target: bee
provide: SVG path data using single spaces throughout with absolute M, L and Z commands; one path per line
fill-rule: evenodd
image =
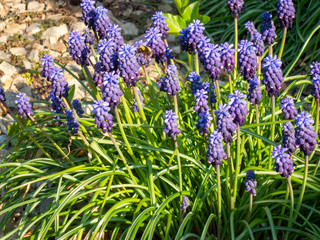
M 152 51 L 149 47 L 141 45 L 138 49 L 137 48 L 136 54 L 142 54 L 144 55 L 144 59 L 147 59 L 148 57 L 152 57 Z

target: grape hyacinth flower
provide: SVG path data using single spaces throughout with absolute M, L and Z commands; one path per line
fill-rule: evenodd
M 300 151 L 304 153 L 308 157 L 313 151 L 317 143 L 316 140 L 317 135 L 312 124 L 314 123 L 314 120 L 312 120 L 312 115 L 306 112 L 302 112 L 296 116 L 295 121 L 296 125 L 295 132 L 296 141 L 296 145 L 300 147 Z
M 201 21 L 197 19 L 196 20 L 192 20 L 194 21 L 188 25 L 187 29 L 188 29 L 186 37 L 188 49 L 189 54 L 194 53 L 198 50 L 197 47 L 198 44 L 200 39 L 204 36 L 203 32 L 205 28 L 204 26 L 203 28 L 203 23 L 199 22 Z
M 252 170 L 248 170 L 246 173 L 246 177 L 245 181 L 246 191 L 252 193 L 254 197 L 255 196 L 257 195 L 257 192 L 255 188 L 257 187 L 257 183 L 254 171 Z
M 42 77 L 49 78 L 52 74 L 52 70 L 54 67 L 54 59 L 49 55 L 45 54 L 41 59 L 41 64 L 43 68 L 42 73 Z
M 69 88 L 68 83 L 63 76 L 58 78 L 53 78 L 52 81 L 52 89 L 51 94 L 53 94 L 55 96 L 60 98 L 63 97 L 67 98 L 68 96 Z
M 62 99 L 55 96 L 51 94 L 50 93 L 49 97 L 52 103 L 51 106 L 51 111 L 52 113 L 63 114 L 63 109 L 67 107 L 66 106 L 63 102 Z M 55 114 L 55 118 L 56 120 L 60 120 L 61 118 L 60 116 L 56 115 Z M 55 122 L 55 124 L 59 124 L 59 122 Z
M 187 77 L 190 83 L 190 84 L 192 95 L 195 95 L 197 90 L 203 89 L 202 88 L 202 83 L 200 79 L 200 75 L 196 72 L 193 72 L 189 73 Z
M 315 61 L 311 63 L 310 66 L 310 70 L 311 78 L 314 79 L 320 79 L 320 63 L 316 61 Z
M 102 39 L 106 37 L 106 31 L 107 29 L 111 24 L 109 17 L 107 15 L 108 10 L 100 6 L 101 7 L 97 7 L 94 11 L 93 21 L 93 25 L 92 27 L 95 32 L 97 32 L 101 40 Z
M 277 97 L 280 93 L 280 90 L 284 81 L 283 74 L 281 69 L 281 65 L 282 65 L 281 59 L 278 59 L 276 55 L 274 57 L 270 55 L 266 57 L 265 57 L 263 61 L 262 67 L 263 77 L 262 83 L 266 85 L 266 89 L 268 92 L 269 97 L 273 96 Z
M 94 113 L 95 117 L 95 123 L 97 124 L 97 128 L 102 130 L 103 133 L 109 132 L 110 134 L 112 131 L 113 122 L 112 120 L 113 116 L 109 113 L 110 109 L 108 102 L 105 102 L 100 99 L 98 101 L 94 101 L 92 113 Z
M 95 9 L 94 5 L 95 3 L 95 1 L 89 0 L 82 0 L 82 3 L 81 1 L 80 5 L 82 8 L 82 18 L 81 18 L 85 23 L 86 25 L 90 25 L 92 21 L 93 13 Z
M 195 104 L 194 111 L 199 113 L 208 111 L 209 108 L 208 103 L 208 92 L 203 89 L 199 90 L 198 89 L 195 95 Z
M 315 61 L 314 63 L 313 61 L 311 65 L 310 63 L 310 72 L 312 80 L 312 91 L 311 93 L 314 97 L 317 102 L 320 98 L 320 63 Z
M 164 132 L 168 134 L 172 139 L 175 139 L 177 137 L 175 136 L 180 134 L 180 130 L 178 128 L 177 118 L 178 118 L 176 114 L 171 110 L 167 110 L 165 115 L 163 115 L 165 126 Z
M 260 86 L 260 81 L 255 75 L 249 82 L 249 88 L 248 95 L 247 97 L 251 104 L 254 105 L 256 104 L 259 105 L 262 99 L 262 94 Z
M 188 35 L 190 30 L 190 29 L 187 28 L 183 28 L 178 37 L 179 41 L 179 45 L 180 45 L 182 51 L 189 51 Z
M 210 102 L 211 104 L 215 104 L 217 99 L 216 100 L 215 87 L 213 83 L 211 83 L 211 87 Z M 210 83 L 208 82 L 203 82 L 202 85 L 203 85 L 203 89 L 208 93 L 208 97 L 209 97 L 210 87 Z
M 276 36 L 277 38 L 276 30 L 274 24 L 272 20 L 272 15 L 268 13 L 270 12 L 266 12 L 262 14 L 262 24 L 261 28 L 262 38 L 266 45 L 272 45 L 275 41 Z
M 287 149 L 286 148 L 282 148 L 280 144 L 278 147 L 274 147 L 274 149 L 272 152 L 272 158 L 276 158 L 275 159 L 276 172 L 280 173 L 282 177 L 286 177 L 288 178 L 292 173 L 294 171 L 293 166 L 293 162 L 289 154 L 286 153 Z
M 105 71 L 109 72 L 117 69 L 118 65 L 118 56 L 116 52 L 116 46 L 115 42 L 111 39 L 109 40 L 103 39 L 99 41 L 98 48 L 97 50 L 100 55 L 99 59 L 100 61 L 100 65 L 98 66 L 102 67 L 101 71 Z
M 226 42 L 222 44 L 221 43 L 219 50 L 220 48 L 220 55 L 221 61 L 225 71 L 229 74 L 233 71 L 235 64 L 235 60 L 233 44 L 230 44 Z
M 82 33 L 82 37 L 84 37 L 84 41 L 86 44 L 93 45 L 94 41 L 94 37 L 90 30 L 87 28 L 85 29 L 84 29 Z
M 169 28 L 165 20 L 166 18 L 163 13 L 163 12 L 159 11 L 161 12 L 157 12 L 152 16 L 151 20 L 153 21 L 153 26 L 159 29 L 160 33 L 161 33 L 163 38 L 166 38 L 168 35 Z
M 282 143 L 283 143 L 283 147 L 287 149 L 289 155 L 291 156 L 296 150 L 296 144 L 295 131 L 293 126 L 291 122 L 289 121 L 288 121 L 284 123 L 282 134 L 283 134 L 283 138 Z
M 257 57 L 256 52 L 256 48 L 254 47 L 252 42 L 245 40 L 241 40 L 241 41 L 238 45 L 238 50 L 239 54 L 238 58 L 239 66 L 239 70 L 245 80 L 247 80 L 252 79 L 255 75 L 256 71 L 258 67 Z
M 85 43 L 85 37 L 81 36 L 80 32 L 76 31 L 72 31 L 70 34 L 68 42 L 69 50 L 69 54 L 76 63 L 81 66 L 88 66 L 89 64 L 90 51 L 88 46 Z
M 227 4 L 230 9 L 230 12 L 233 17 L 238 18 L 239 14 L 241 13 L 242 9 L 244 6 L 244 1 L 242 0 L 227 0 Z
M 245 100 L 246 96 L 246 95 L 241 93 L 241 92 L 237 90 L 232 94 L 228 95 L 229 100 L 230 99 L 228 103 L 229 109 L 228 109 L 233 119 L 233 122 L 237 125 L 243 126 L 246 116 L 249 112 L 247 108 L 247 101 Z
M 277 16 L 279 21 L 279 25 L 282 29 L 287 28 L 287 29 L 292 28 L 293 22 L 294 17 L 295 19 L 295 10 L 294 5 L 292 0 L 278 0 L 277 9 Z
M 218 108 L 219 109 L 215 111 L 215 113 L 217 116 L 216 120 L 217 126 L 217 131 L 218 131 L 222 134 L 224 142 L 227 143 L 232 143 L 233 139 L 234 132 L 236 131 L 237 126 L 233 121 L 233 119 L 230 113 L 229 112 L 229 106 L 225 104 L 226 105 L 222 105 L 220 104 Z
M 4 89 L 0 88 L 0 102 L 5 102 L 6 101 L 5 92 L 4 94 Z
M 227 156 L 223 148 L 223 143 L 222 145 L 223 138 L 220 132 L 216 131 L 212 132 L 214 133 L 211 133 L 208 140 L 209 140 L 208 148 L 206 156 L 208 157 L 208 162 L 214 166 L 215 167 L 219 165 L 222 165 L 222 161 L 227 158 Z
M 144 53 L 136 53 L 137 60 L 140 66 L 148 67 L 151 59 L 151 57 L 143 54 Z M 137 49 L 141 48 L 140 47 L 140 46 L 144 46 L 147 44 L 141 40 L 138 41 L 136 41 L 133 46 Z
M 27 97 L 25 93 L 18 93 L 16 96 L 17 100 L 15 100 L 15 103 L 17 106 L 19 116 L 27 120 L 28 116 L 33 116 L 34 114 L 32 108 L 32 106 L 29 101 L 29 97 Z
M 281 100 L 281 102 L 280 107 L 284 115 L 284 119 L 287 120 L 294 120 L 296 115 L 298 114 L 298 112 L 296 108 L 295 110 L 294 102 L 293 98 L 289 97 L 285 97 L 285 98 Z
M 64 78 L 64 74 L 62 69 L 56 66 L 53 66 L 50 70 L 50 76 L 47 77 L 47 80 L 52 82 L 56 80 L 57 79 Z
M 245 27 L 247 30 L 249 37 L 249 41 L 253 41 L 255 35 L 257 31 L 255 27 L 253 22 L 249 21 L 245 23 Z
M 174 56 L 172 54 L 172 49 L 170 47 L 166 47 L 165 56 L 166 54 L 167 65 L 169 65 L 174 58 Z
M 180 207 L 184 214 L 186 213 L 186 209 L 190 206 L 190 204 L 189 200 L 187 196 L 183 196 L 181 204 L 181 207 Z
M 221 60 L 220 52 L 220 48 L 216 45 L 212 46 L 210 45 L 204 50 L 205 52 L 204 68 L 207 72 L 210 80 L 214 81 L 220 78 L 221 72 L 221 71 L 223 67 Z
M 157 63 L 162 63 L 166 62 L 166 47 L 164 41 L 162 40 L 162 36 L 159 29 L 157 28 L 152 27 L 147 30 L 145 35 L 146 41 L 146 45 L 151 48 L 153 55 Z
M 77 119 L 72 109 L 67 109 L 66 112 L 66 118 L 68 126 L 68 130 L 70 133 L 73 129 L 73 133 L 76 134 L 78 133 L 80 126 L 80 124 Z
M 105 72 L 103 75 L 103 86 L 102 93 L 104 97 L 104 101 L 107 102 L 112 109 L 115 109 L 118 104 L 120 103 L 120 97 L 123 96 L 123 93 L 120 88 L 119 81 L 119 75 L 117 74 L 113 71 L 114 72 Z
M 82 113 L 83 115 L 84 111 L 82 108 L 81 103 L 79 100 L 75 99 L 72 101 L 72 105 L 77 114 L 79 118 L 82 118 Z
M 258 56 L 262 56 L 264 52 L 265 47 L 264 44 L 262 37 L 262 35 L 258 32 L 254 26 L 253 22 L 248 21 L 245 25 L 246 30 L 247 29 L 249 37 L 249 41 L 251 41 L 255 47 L 256 49 L 256 55 Z
M 169 97 L 176 95 L 178 91 L 179 93 L 181 90 L 179 84 L 179 79 L 177 75 L 177 69 L 175 65 L 169 65 L 167 69 L 167 74 L 163 77 L 159 79 L 159 83 L 160 91 L 163 91 L 167 93 Z
M 121 32 L 121 28 L 116 24 L 111 24 L 106 30 L 106 38 L 107 40 L 111 40 L 115 43 L 115 47 L 116 51 L 119 51 L 120 47 L 124 45 L 123 35 L 122 37 Z
M 209 133 L 209 127 L 210 129 L 212 119 L 213 119 L 210 114 L 209 111 L 203 111 L 205 112 L 200 112 L 198 113 L 199 117 L 199 121 L 196 125 L 197 128 L 201 128 L 200 129 L 199 131 L 200 135 L 206 134 L 205 135 Z
M 137 101 L 134 96 L 133 101 L 133 112 L 139 112 L 139 109 Z M 144 105 L 145 107 L 143 100 L 144 100 L 142 96 L 141 92 L 138 88 L 138 93 L 140 100 L 142 108 L 143 109 L 144 109 Z
M 102 91 L 103 85 L 103 76 L 102 78 L 103 74 L 107 71 L 105 71 L 103 65 L 98 61 L 95 66 L 94 68 L 95 68 L 94 74 L 93 76 L 93 80 L 96 86 L 100 88 Z
M 199 40 L 197 46 L 197 50 L 199 58 L 199 61 L 203 64 L 204 64 L 205 58 L 205 49 L 208 47 L 214 46 L 214 44 L 210 43 L 210 39 L 207 36 L 203 35 Z
M 140 74 L 140 66 L 135 55 L 136 53 L 136 49 L 132 46 L 128 44 L 125 44 L 120 48 L 119 53 L 119 65 L 120 75 L 126 83 L 128 87 L 131 86 L 136 86 L 137 81 Z

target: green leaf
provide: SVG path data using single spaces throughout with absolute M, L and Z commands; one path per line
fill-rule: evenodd
M 178 36 L 182 28 L 186 28 L 186 23 L 183 18 L 177 15 L 170 14 L 168 13 L 163 14 L 167 17 L 166 20 L 167 23 L 169 28 L 169 33 L 173 35 Z
M 210 17 L 205 15 L 202 15 L 198 16 L 198 19 L 204 24 L 206 24 L 210 21 Z
M 181 15 L 188 25 L 193 20 L 198 18 L 199 14 L 199 9 L 200 1 L 195 1 L 197 2 L 194 2 L 189 5 L 185 9 Z
M 186 6 L 188 6 L 189 2 L 189 0 L 174 0 L 176 6 L 180 14 L 182 14 L 183 11 Z
M 74 97 L 75 91 L 75 85 L 72 85 L 70 88 L 69 92 L 68 93 L 68 98 L 71 103 Z

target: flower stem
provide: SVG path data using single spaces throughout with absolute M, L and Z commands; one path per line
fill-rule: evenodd
M 194 54 L 195 62 L 195 70 L 199 75 L 199 59 L 198 52 L 196 52 L 195 56 Z
M 276 121 L 275 120 L 275 96 L 272 96 L 271 101 L 272 99 L 272 122 Z M 275 124 L 273 123 L 271 127 L 271 141 L 274 141 L 275 133 Z M 272 149 L 270 148 L 269 166 L 269 169 L 273 168 L 272 167 L 272 162 L 271 153 Z
M 259 137 L 257 140 L 258 145 L 258 149 L 257 154 L 258 152 L 258 157 L 257 161 L 258 163 L 260 159 L 261 161 L 261 140 Z M 256 121 L 256 122 L 258 125 L 260 121 L 259 118 L 259 108 L 258 104 L 255 104 Z M 257 134 L 261 135 L 260 134 L 260 126 L 257 126 Z
M 229 83 L 230 95 L 233 91 L 233 86 L 231 76 L 231 74 L 228 74 Z
M 217 94 L 217 101 L 218 105 L 221 104 L 222 104 L 221 99 L 220 88 L 218 80 L 216 80 L 214 81 L 215 85 Z
M 258 66 L 258 77 L 260 80 L 261 70 L 261 56 L 257 56 Z
M 176 154 L 177 158 L 178 167 L 179 181 L 179 190 L 181 194 L 182 192 L 182 170 L 180 156 L 178 146 L 178 140 L 176 135 L 174 139 L 175 149 L 178 149 Z M 180 202 L 182 202 L 182 193 L 180 196 Z
M 268 51 L 269 55 L 273 55 L 273 49 L 272 45 L 268 45 Z
M 234 199 L 234 205 L 236 201 L 237 192 L 237 188 L 238 176 L 240 169 L 240 163 L 241 147 L 240 131 L 240 127 L 238 124 L 237 129 L 237 151 L 236 155 L 237 157 L 236 162 L 236 166 L 234 182 L 234 187 L 233 191 Z
M 235 49 L 235 59 L 234 74 L 234 80 L 236 79 L 237 73 L 237 66 L 238 58 L 237 60 L 238 54 L 237 50 L 238 48 L 238 21 L 237 17 L 234 18 L 235 32 L 235 47 L 234 45 Z
M 155 91 L 153 85 L 147 72 L 147 70 L 145 66 L 143 65 L 142 67 L 145 75 L 146 77 L 146 79 L 148 86 L 149 93 L 151 101 L 153 104 L 153 105 L 158 107 L 159 110 L 160 108 L 159 102 L 158 100 L 155 96 Z
M 87 66 L 83 66 L 84 70 L 88 80 L 88 82 L 90 86 L 93 91 L 96 98 L 95 100 L 99 100 L 100 98 L 100 96 L 96 86 L 94 82 L 90 72 Z
M 189 52 L 188 55 L 188 61 L 190 69 L 190 72 L 194 71 L 193 70 L 192 57 L 192 56 Z
M 180 119 L 179 116 L 178 104 L 177 95 L 174 95 L 173 97 L 174 101 L 174 105 L 175 113 L 178 118 L 179 119 Z
M 217 176 L 217 181 L 218 197 L 218 219 L 217 234 L 217 238 L 218 240 L 220 239 L 221 223 L 221 184 L 220 169 L 220 165 L 218 165 L 216 166 Z
M 227 156 L 229 168 L 230 184 L 230 196 L 231 194 L 230 205 L 231 210 L 232 212 L 234 208 L 233 187 L 233 175 L 234 169 L 233 162 L 231 156 L 230 144 L 228 141 L 226 144 L 227 154 Z
M 248 216 L 248 221 L 250 221 L 251 214 L 252 210 L 253 200 L 253 195 L 250 191 L 249 209 Z
M 285 44 L 286 37 L 287 33 L 287 29 L 285 26 L 283 33 L 281 45 L 279 53 L 278 58 L 281 59 L 283 52 Z
M 288 228 L 291 228 L 292 226 L 293 217 L 294 205 L 294 194 L 290 176 L 288 176 L 287 179 L 288 184 L 290 193 L 290 197 L 291 203 L 290 213 L 288 225 Z M 287 240 L 290 232 L 288 231 L 287 231 L 285 236 L 284 239 Z

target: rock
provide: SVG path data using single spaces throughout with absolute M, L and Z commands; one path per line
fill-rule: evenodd
M 10 51 L 12 55 L 17 56 L 25 56 L 27 53 L 26 49 L 21 47 L 17 47 L 13 48 L 10 48 L 9 52 Z
M 43 103 L 34 103 L 33 105 L 33 109 L 35 110 L 39 110 L 48 111 L 50 110 L 50 108 L 47 104 Z
M 9 114 L 6 115 L 6 116 L 2 118 L 2 120 L 4 123 L 5 124 L 8 126 L 14 123 L 15 121 L 15 119 Z
M 32 69 L 32 65 L 33 67 L 32 63 L 26 60 L 23 60 L 23 64 L 25 68 L 25 69 L 29 70 L 27 69 Z
M 6 91 L 10 89 L 13 83 L 13 82 L 12 78 L 6 75 L 5 75 L 1 77 L 0 82 L 0 87 L 4 89 L 4 91 Z
M 167 12 L 172 12 L 173 9 L 171 5 L 165 4 L 161 4 L 163 5 L 158 6 L 158 11 Z
M 123 31 L 123 35 L 126 36 L 134 36 L 138 35 L 138 29 L 135 25 L 135 24 L 129 22 L 127 23 L 126 23 L 122 25 L 121 26 L 121 27 Z
M 26 32 L 28 35 L 32 35 L 36 33 L 41 31 L 41 24 L 39 23 L 35 23 L 31 24 L 28 28 L 27 26 Z
M 11 9 L 13 11 L 16 13 L 22 13 L 26 11 L 26 5 L 25 3 L 21 3 L 19 4 L 13 5 Z
M 174 43 L 176 38 L 177 37 L 171 34 L 169 34 L 167 38 L 167 41 L 170 42 Z
M 44 10 L 45 6 L 45 4 L 43 3 L 41 3 L 37 1 L 33 1 L 29 2 L 27 6 L 27 10 L 31 12 L 39 12 Z
M 4 149 L 0 149 L 0 159 L 3 159 L 10 155 L 10 152 L 9 151 Z
M 3 21 L 1 21 L 0 24 L 0 32 L 2 32 L 5 28 L 6 23 Z
M 62 14 L 53 14 L 55 15 L 50 15 L 46 16 L 46 19 L 49 20 L 57 21 L 61 19 L 63 16 Z
M 19 92 L 6 91 L 5 94 L 6 99 L 6 103 L 8 107 L 16 107 L 15 103 L 16 97 L 16 96 L 18 93 Z M 8 113 L 7 115 L 9 115 Z
M 85 114 L 89 115 L 93 114 L 92 113 L 93 108 L 92 105 L 88 104 L 82 104 L 82 107 L 85 113 Z
M 0 5 L 0 17 L 3 18 L 7 15 L 7 12 L 1 2 Z
M 6 33 L 11 36 L 11 35 L 18 34 L 23 34 L 24 30 L 27 28 L 27 24 L 23 23 L 24 24 L 19 24 L 11 22 L 11 23 L 6 24 L 6 28 L 4 29 L 4 33 Z
M 2 35 L 4 36 L 0 36 L 0 43 L 7 43 L 9 37 L 6 35 Z
M 7 135 L 3 134 L 1 135 L 0 136 L 0 147 L 9 137 Z
M 72 25 L 71 29 L 74 31 L 78 31 L 82 32 L 83 30 L 87 28 L 85 24 L 83 23 L 85 22 L 76 22 Z
M 64 75 L 66 79 L 66 80 L 69 84 L 69 88 L 70 87 L 73 85 L 75 85 L 75 93 L 74 98 L 81 99 L 85 97 L 86 95 L 86 91 L 82 85 L 71 75 L 68 72 L 64 71 Z M 72 72 L 77 76 L 78 76 L 82 75 L 82 71 L 80 66 L 73 62 L 71 62 L 66 65 L 66 68 Z
M 16 89 L 20 89 L 23 88 L 26 84 L 27 86 L 27 82 L 25 78 L 20 75 L 19 75 L 14 78 L 13 79 L 13 84 L 18 88 Z
M 55 51 L 49 49 L 49 55 L 50 55 L 54 58 L 56 58 L 60 56 L 61 54 Z
M 5 75 L 11 76 L 10 77 L 18 72 L 16 67 L 13 66 L 5 61 L 1 63 L 0 66 L 0 72 L 1 70 L 4 74 Z
M 7 135 L 7 128 L 5 124 L 1 124 L 0 129 L 0 134 L 4 134 Z
M 43 51 L 44 50 L 44 46 L 41 44 L 37 43 L 33 45 L 33 49 L 40 51 Z
M 181 49 L 180 46 L 174 46 L 176 47 L 172 47 L 172 52 L 176 54 L 180 54 L 181 53 Z
M 20 90 L 19 88 L 19 92 L 23 92 L 26 93 L 27 96 L 31 98 L 33 98 L 32 91 L 31 87 L 28 85 L 24 85 Z
M 55 38 L 57 40 L 64 35 L 68 33 L 68 26 L 65 24 L 58 26 L 49 28 L 42 34 L 41 39 L 49 39 L 51 37 Z
M 62 41 L 58 41 L 57 43 L 53 44 L 49 44 L 48 47 L 49 48 L 52 50 L 53 50 L 60 53 L 65 53 L 67 49 L 65 45 Z
M 10 57 L 11 55 L 4 52 L 5 51 L 0 51 L 0 59 L 5 61 L 9 61 L 10 59 Z
M 37 49 L 33 49 L 35 50 L 30 51 L 28 55 L 27 53 L 27 58 L 31 61 L 35 62 L 39 62 L 39 50 Z

